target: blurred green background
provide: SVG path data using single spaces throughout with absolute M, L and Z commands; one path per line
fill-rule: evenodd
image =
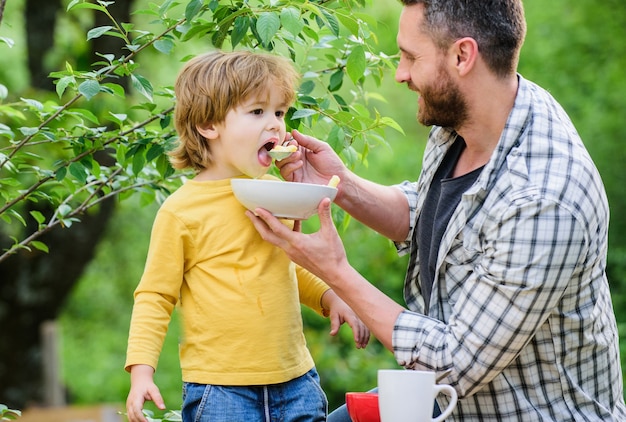
M 600 2 L 590 0 L 525 0 L 528 31 L 519 69 L 521 74 L 548 89 L 569 113 L 599 168 L 607 188 L 612 214 L 610 237 L 609 274 L 615 309 L 622 339 L 626 334 L 626 223 L 621 216 L 626 209 L 623 187 L 626 183 L 624 143 L 626 137 L 625 114 L 626 106 L 626 3 L 616 0 Z M 141 207 L 134 198 L 121 203 L 94 260 L 71 295 L 60 318 L 62 337 L 62 373 L 71 403 L 123 403 L 128 392 L 129 378 L 123 369 L 128 327 L 132 306 L 132 293 L 141 275 L 156 205 Z M 330 338 L 328 321 L 304 309 L 306 335 L 332 408 L 340 404 L 346 391 L 363 391 L 375 386 L 376 369 L 397 366 L 393 358 L 374 338 L 366 350 L 355 350 L 349 327 L 343 327 L 338 337 Z M 389 102 L 376 101 L 376 107 L 399 122 L 405 131 L 404 135 L 390 131 L 387 140 L 392 148 L 380 147 L 371 151 L 366 162 L 354 169 L 358 173 L 385 185 L 417 178 L 421 164 L 421 157 L 428 131 L 415 122 L 416 95 L 393 81 L 393 74 L 388 74 L 382 87 L 371 87 Z M 353 221 L 342 234 L 351 263 L 369 280 L 400 303 L 406 258 L 397 256 L 390 242 Z M 175 316 L 166 341 L 156 378 L 169 408 L 179 409 L 181 384 L 177 352 L 178 322 Z M 400 4 L 394 1 L 379 1 L 370 6 L 369 12 L 378 18 L 380 44 L 390 54 L 396 54 L 395 38 Z M 23 66 L 25 53 L 17 44 L 2 60 L 4 64 L 0 70 L 0 82 L 19 88 L 25 79 L 18 69 Z M 173 81 L 180 66 L 179 62 L 154 55 L 154 60 L 142 64 L 153 79 Z M 8 2 L 3 25 L 9 25 L 15 39 L 22 37 L 21 1 Z M 70 30 L 59 34 L 58 49 L 79 49 Z M 316 222 L 314 217 L 304 230 L 315 230 Z M 626 343 L 621 340 L 622 363 L 626 354 Z

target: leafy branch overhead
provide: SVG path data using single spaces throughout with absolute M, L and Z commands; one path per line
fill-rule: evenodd
M 174 57 L 180 49 L 198 54 L 210 49 L 261 49 L 289 57 L 303 74 L 296 105 L 288 114 L 288 127 L 298 128 L 330 143 L 350 167 L 365 158 L 371 146 L 385 142 L 384 134 L 387 127 L 402 131 L 395 121 L 378 113 L 366 92 L 365 84 L 379 84 L 387 71 L 394 68 L 394 58 L 380 52 L 375 35 L 377 19 L 362 12 L 365 0 L 321 1 L 290 0 L 246 1 L 191 0 L 184 4 L 171 0 L 136 11 L 136 16 L 150 23 L 142 24 L 117 21 L 107 8 L 112 2 L 71 0 L 66 9 L 67 14 L 100 13 L 107 15 L 110 24 L 93 28 L 86 32 L 86 41 L 102 37 L 117 37 L 124 42 L 124 53 L 97 52 L 99 59 L 87 70 L 80 70 L 68 59 L 64 69 L 49 74 L 56 86 L 56 98 L 44 93 L 35 94 L 35 98 L 14 97 L 9 87 L 0 84 L 0 214 L 5 228 L 1 232 L 12 239 L 0 255 L 0 262 L 20 249 L 47 251 L 47 246 L 37 238 L 56 227 L 71 227 L 86 212 L 111 196 L 125 198 L 138 193 L 145 204 L 161 199 L 179 185 L 181 176 L 172 170 L 165 155 L 177 138 L 171 121 L 175 100 L 171 87 L 177 68 L 171 72 L 171 80 L 161 84 L 142 73 L 141 60 L 152 53 Z M 13 42 L 3 37 L 0 48 L 10 48 Z M 42 208 L 54 210 L 50 215 L 41 212 Z M 124 88 L 123 80 L 128 81 L 129 90 Z

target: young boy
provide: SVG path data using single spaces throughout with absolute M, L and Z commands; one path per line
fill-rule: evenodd
M 281 249 L 263 241 L 232 193 L 230 178 L 264 176 L 272 163 L 267 150 L 286 139 L 285 113 L 294 101 L 298 75 L 289 61 L 274 55 L 245 52 L 214 52 L 194 58 L 184 66 L 176 81 L 175 90 L 177 100 L 175 118 L 180 144 L 170 155 L 174 168 L 194 168 L 197 174 L 164 201 L 155 219 L 144 273 L 137 288 L 130 329 L 126 368 L 131 374 L 131 387 L 127 402 L 127 414 L 131 422 L 143 421 L 142 408 L 146 400 L 152 400 L 161 409 L 166 408 L 153 377 L 172 311 L 178 302 L 182 311 L 184 337 L 179 348 L 183 382 L 183 421 L 237 422 L 242 421 L 325 421 L 327 412 L 327 401 L 305 341 L 300 307 L 302 303 L 331 319 L 331 334 L 336 334 L 341 324 L 346 321 L 353 329 L 356 347 L 365 347 L 369 339 L 369 331 L 348 306 L 321 280 L 292 263 Z M 284 222 L 293 227 L 294 221 Z

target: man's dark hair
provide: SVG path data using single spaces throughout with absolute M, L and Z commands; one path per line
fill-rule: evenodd
M 516 72 L 519 55 L 526 33 L 526 25 L 522 0 L 400 0 L 404 6 L 408 6 L 420 4 L 424 5 L 424 23 L 421 29 L 430 36 L 438 47 L 446 49 L 455 41 L 461 38 L 468 37 L 472 38 L 477 42 L 479 51 L 490 69 L 497 75 L 503 77 Z

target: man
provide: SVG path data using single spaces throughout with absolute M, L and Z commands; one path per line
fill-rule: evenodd
M 330 200 L 319 204 L 321 230 L 309 235 L 288 230 L 263 209 L 249 214 L 263 238 L 283 248 L 290 258 L 325 280 L 357 313 L 375 335 L 405 368 L 436 371 L 439 382 L 454 385 L 460 399 L 450 421 L 537 421 L 626 420 L 616 324 L 605 272 L 609 208 L 600 176 L 566 113 L 547 92 L 515 72 L 526 29 L 521 0 L 404 0 L 397 39 L 401 54 L 395 78 L 420 95 L 418 121 L 432 127 L 424 157 L 423 168 L 417 183 L 386 187 L 365 180 L 349 172 L 327 144 L 294 132 L 301 149 L 281 165 L 282 175 L 289 180 L 324 183 L 335 173 L 341 178 L 336 203 L 351 215 L 396 242 L 399 251 L 411 253 L 405 284 L 406 309 L 392 301 L 351 268 L 330 216 Z

